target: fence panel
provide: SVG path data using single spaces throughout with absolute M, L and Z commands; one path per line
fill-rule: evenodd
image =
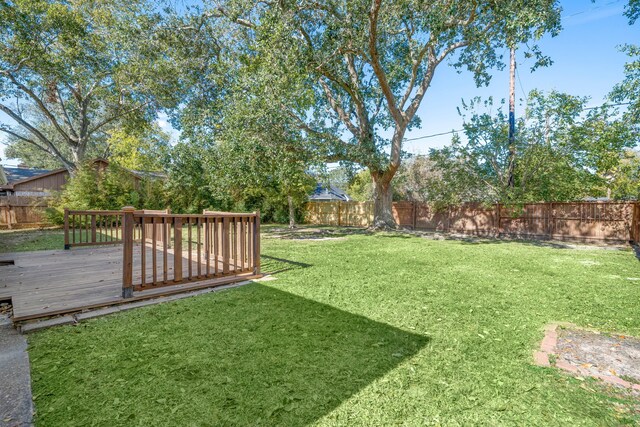
M 10 196 L 0 196 L 0 227 L 14 228 L 29 227 L 34 227 L 47 223 L 46 212 L 48 204 L 48 198 L 42 197 Z
M 500 205 L 488 206 L 477 203 L 467 203 L 438 210 L 427 204 L 408 202 L 393 202 L 393 215 L 399 225 L 420 230 L 463 233 L 476 235 L 501 234 L 517 237 L 566 239 L 585 241 L 609 241 L 622 242 L 631 240 L 640 241 L 640 205 L 636 202 L 569 202 L 533 203 L 522 206 L 510 206 Z M 307 206 L 307 222 L 312 224 L 340 226 L 344 225 L 357 226 L 367 226 L 372 223 L 372 203 L 346 202 L 310 202 Z

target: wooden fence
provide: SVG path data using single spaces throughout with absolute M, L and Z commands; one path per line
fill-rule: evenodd
M 45 214 L 48 204 L 48 199 L 44 197 L 3 196 L 0 196 L 0 228 L 13 228 L 36 227 L 44 224 L 48 221 Z
M 526 238 L 589 241 L 608 241 L 613 242 L 640 241 L 640 205 L 636 202 L 598 202 L 544 203 L 526 204 L 520 207 L 511 207 L 499 204 L 490 206 L 474 203 L 469 203 L 438 210 L 427 204 L 408 202 L 393 202 L 393 215 L 400 226 L 421 230 L 460 233 L 478 235 L 506 235 Z M 350 226 L 368 226 L 373 220 L 373 206 L 371 202 L 310 202 L 307 206 L 306 222 L 319 225 Z

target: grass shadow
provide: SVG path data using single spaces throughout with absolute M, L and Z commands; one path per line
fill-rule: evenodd
M 287 271 L 308 268 L 314 266 L 310 264 L 271 256 L 263 254 L 261 254 L 261 269 L 262 273 L 267 274 L 275 274 Z
M 71 327 L 53 329 L 31 337 L 30 342 L 34 394 L 40 425 L 59 425 L 73 419 L 74 424 L 123 425 L 269 425 L 303 426 L 322 418 L 367 385 L 380 378 L 424 347 L 430 338 L 409 332 L 263 285 L 253 284 L 232 291 L 205 295 L 193 299 L 137 310 Z

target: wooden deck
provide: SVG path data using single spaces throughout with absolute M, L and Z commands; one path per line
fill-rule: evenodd
M 106 306 L 201 288 L 221 285 L 257 277 L 250 273 L 233 274 L 234 265 L 229 266 L 230 273 L 224 276 L 205 277 L 175 285 L 169 280 L 165 286 L 147 286 L 142 289 L 137 287 L 132 299 L 122 299 L 122 245 L 86 248 L 76 248 L 69 250 L 57 250 L 11 253 L 0 254 L 0 300 L 12 299 L 14 321 L 20 321 L 79 311 L 86 309 Z M 141 279 L 141 244 L 135 244 L 134 249 L 134 278 L 134 283 L 140 283 Z M 151 259 L 152 251 L 148 244 L 146 250 L 146 283 L 152 282 L 153 270 Z M 218 271 L 222 271 L 222 261 L 209 259 L 210 271 L 212 275 L 216 264 Z M 188 254 L 183 252 L 182 270 L 186 276 L 189 267 Z M 167 256 L 167 273 L 172 277 L 174 256 Z M 201 274 L 206 274 L 206 259 L 202 259 L 200 265 Z M 190 265 L 194 272 L 198 271 L 198 260 L 193 260 Z M 156 251 L 158 263 L 162 264 L 163 260 L 162 251 Z M 162 281 L 162 269 L 158 273 L 158 280 Z

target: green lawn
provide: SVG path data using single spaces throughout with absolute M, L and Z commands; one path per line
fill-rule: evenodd
M 551 321 L 566 321 L 603 330 L 640 335 L 640 280 L 640 265 L 631 251 L 561 249 L 528 243 L 444 241 L 386 234 L 370 235 L 354 234 L 335 240 L 263 239 L 263 264 L 266 271 L 277 271 L 276 280 L 113 315 L 72 326 L 54 328 L 29 336 L 37 426 L 89 425 L 192 426 L 249 425 L 365 425 L 376 426 L 399 425 L 619 425 L 640 423 L 640 401 L 590 380 L 572 378 L 552 368 L 534 367 L 531 354 L 543 336 L 542 328 Z
M 55 249 L 64 249 L 64 231 L 61 229 L 52 229 L 22 230 L 0 230 L 0 253 Z

